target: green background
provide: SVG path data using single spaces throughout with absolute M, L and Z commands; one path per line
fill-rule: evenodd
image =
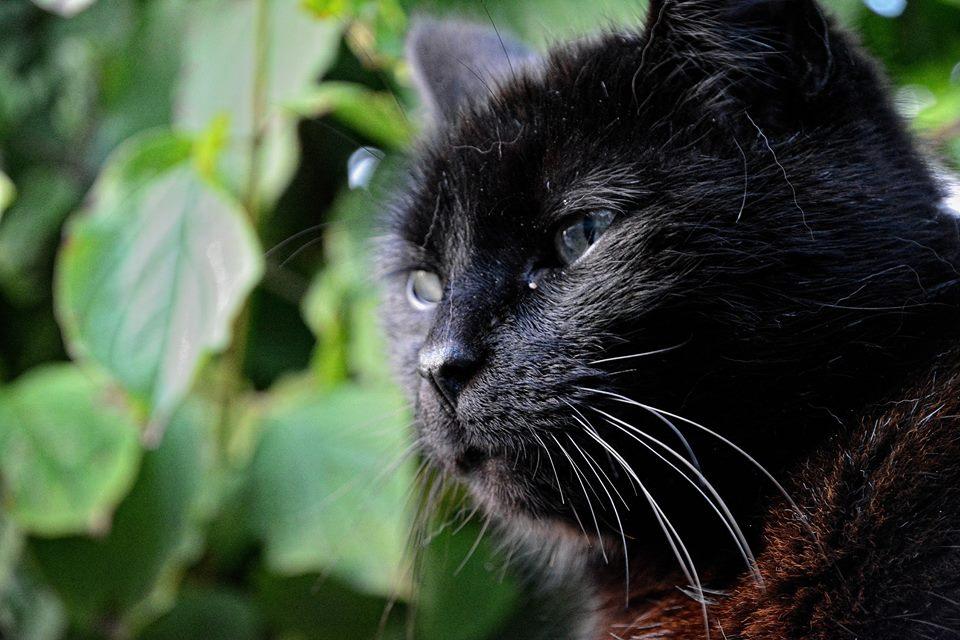
M 407 455 L 409 416 L 389 377 L 377 328 L 368 242 L 382 197 L 420 120 L 402 53 L 403 35 L 412 14 L 463 14 L 511 30 L 538 47 L 603 26 L 638 23 L 644 7 L 634 0 L 444 0 L 430 3 L 396 0 L 5 0 L 0 3 L 0 637 L 31 640 L 80 639 L 414 638 L 445 640 L 558 637 L 565 624 L 488 540 L 474 549 L 480 526 L 463 515 L 461 496 L 453 494 L 413 543 L 407 539 L 419 500 L 412 488 L 418 460 Z M 955 166 L 960 162 L 960 0 L 909 0 L 901 16 L 885 17 L 874 10 L 897 2 L 834 0 L 826 3 L 888 67 L 899 107 L 933 150 Z M 347 158 L 361 146 L 374 147 L 384 158 L 367 188 L 348 188 Z

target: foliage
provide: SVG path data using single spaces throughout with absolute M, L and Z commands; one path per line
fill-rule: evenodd
M 419 122 L 402 53 L 403 36 L 413 12 L 464 13 L 514 31 L 539 46 L 609 22 L 635 22 L 640 12 L 634 0 L 485 0 L 190 0 L 6 0 L 0 4 L 0 294 L 0 637 L 46 640 L 61 638 L 415 638 L 435 640 L 523 637 L 537 600 L 478 536 L 478 524 L 438 531 L 413 553 L 408 542 L 415 460 L 404 456 L 409 418 L 389 377 L 377 324 L 368 246 L 376 204 Z M 860 0 L 827 3 L 891 69 L 899 105 L 936 149 L 960 166 L 960 4 L 955 0 L 912 1 L 898 18 L 881 17 Z M 414 581 L 413 554 L 422 562 Z

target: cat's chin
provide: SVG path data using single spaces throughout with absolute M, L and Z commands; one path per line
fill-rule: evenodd
M 502 457 L 490 457 L 466 470 L 462 464 L 457 465 L 457 475 L 468 487 L 474 499 L 488 512 L 503 517 L 508 517 L 532 512 L 533 505 L 523 482 Z
M 491 474 L 482 473 L 470 475 L 466 483 L 474 500 L 485 514 L 493 518 L 507 541 L 523 549 L 543 567 L 549 567 L 553 576 L 562 576 L 581 571 L 602 558 L 618 556 L 620 549 L 615 540 L 598 537 L 583 530 L 576 524 L 563 516 L 548 510 L 533 496 L 525 492 L 523 483 L 514 478 L 504 478 L 502 467 Z
M 529 481 L 519 474 L 508 459 L 492 456 L 466 473 L 461 471 L 458 475 L 468 488 L 474 500 L 484 512 L 497 518 L 509 528 L 518 528 L 524 531 L 524 537 L 534 540 L 557 542 L 563 541 L 565 545 L 571 545 L 582 549 L 597 548 L 599 543 L 608 546 L 612 542 L 606 539 L 600 540 L 594 535 L 581 529 L 576 523 L 554 511 L 552 506 L 546 505 L 529 485 Z

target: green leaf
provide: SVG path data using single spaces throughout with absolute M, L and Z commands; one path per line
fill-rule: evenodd
M 5 390 L 0 399 L 0 472 L 5 492 L 4 501 L 8 512 L 20 527 L 31 533 L 49 536 L 107 529 L 112 510 L 133 484 L 140 456 L 137 428 L 132 416 L 102 382 L 86 375 L 72 365 L 54 365 L 31 371 Z
M 519 603 L 521 595 L 517 585 L 506 574 L 502 558 L 492 562 L 493 553 L 489 540 L 482 538 L 482 531 L 475 525 L 456 531 L 446 531 L 435 538 L 426 551 L 417 622 L 419 632 L 417 637 L 426 640 L 466 640 L 501 637 L 497 631 L 502 630 Z
M 54 593 L 31 573 L 26 566 L 21 564 L 15 567 L 6 581 L 0 585 L 0 637 L 21 640 L 61 640 L 67 625 L 66 615 L 62 605 Z
M 303 7 L 315 15 L 320 18 L 343 17 L 350 17 L 355 10 L 356 0 L 300 0 Z
M 133 624 L 152 617 L 156 607 L 165 603 L 142 603 L 181 569 L 199 551 L 198 524 L 206 517 L 203 490 L 213 484 L 210 476 L 213 460 L 213 417 L 217 414 L 205 405 L 188 401 L 174 416 L 159 447 L 146 453 L 135 485 L 117 510 L 109 534 L 97 539 L 82 537 L 31 541 L 31 548 L 48 583 L 61 595 L 75 620 L 85 627 L 93 627 L 101 617 L 124 615 L 118 623 Z
M 63 222 L 81 195 L 81 190 L 72 177 L 64 175 L 47 166 L 37 166 L 24 172 L 19 180 L 19 192 L 16 201 L 0 220 L 0 289 L 21 307 L 30 306 L 49 295 L 49 263 Z
M 958 137 L 949 142 L 947 146 L 950 156 L 954 168 L 960 170 L 960 135 Z
M 12 203 L 16 196 L 16 190 L 14 184 L 4 172 L 0 171 L 0 220 L 2 220 L 3 213 Z
M 14 574 L 18 566 L 24 542 L 22 533 L 10 518 L 0 511 L 0 593 L 4 593 L 14 578 Z
M 330 114 L 357 132 L 381 145 L 396 149 L 402 148 L 409 143 L 413 133 L 413 128 L 394 96 L 387 92 L 371 90 L 357 83 L 328 81 L 321 84 L 304 93 L 300 98 L 288 104 L 289 108 L 299 115 L 312 118 Z
M 232 320 L 262 272 L 262 254 L 255 237 L 237 204 L 202 181 L 188 162 L 191 143 L 163 132 L 135 140 L 120 150 L 93 190 L 92 204 L 70 222 L 57 264 L 56 305 L 69 350 L 78 358 L 100 364 L 142 404 L 154 425 L 162 426 L 190 387 L 199 362 L 206 353 L 224 348 L 228 344 Z
M 402 402 L 393 391 L 369 390 L 347 384 L 322 394 L 310 378 L 301 378 L 274 390 L 261 421 L 261 438 L 250 467 L 250 507 L 251 529 L 265 542 L 267 566 L 282 574 L 298 574 L 313 571 L 331 572 L 366 592 L 394 595 L 405 590 L 401 569 L 409 523 L 406 498 L 412 482 L 411 463 L 399 460 L 407 444 L 406 421 Z
M 261 3 L 266 9 L 264 43 L 258 43 L 257 0 L 203 0 L 193 3 L 184 50 L 185 65 L 176 99 L 175 124 L 189 131 L 203 131 L 217 118 L 229 117 L 231 140 L 223 159 L 223 171 L 235 193 L 242 193 L 249 176 L 254 135 L 259 134 L 262 145 L 259 162 L 263 168 L 261 195 L 264 202 L 272 203 L 289 180 L 296 165 L 298 152 L 295 115 L 280 108 L 282 104 L 294 99 L 321 76 L 334 61 L 339 45 L 342 26 L 338 21 L 318 21 L 302 11 L 295 0 L 284 0 Z M 265 44 L 266 66 L 264 72 L 262 128 L 255 132 L 255 98 L 258 44 Z
M 138 640 L 256 640 L 264 637 L 258 613 L 247 596 L 220 588 L 215 589 L 190 587 L 184 590 L 179 596 L 174 608 L 140 634 Z
M 328 266 L 317 274 L 302 303 L 302 313 L 305 321 L 318 338 L 313 367 L 319 377 L 326 382 L 349 378 L 377 384 L 390 384 L 390 374 L 386 365 L 387 351 L 379 320 L 377 291 L 371 284 L 372 258 L 369 250 L 375 216 L 368 193 L 356 190 L 341 193 L 328 216 L 334 221 L 325 231 L 324 246 Z M 374 191 L 382 190 L 384 181 L 393 171 L 379 171 L 374 178 Z
M 325 575 L 311 574 L 293 577 L 283 577 L 261 571 L 256 574 L 255 584 L 258 608 L 263 611 L 271 628 L 280 638 L 301 638 L 313 640 L 402 640 L 410 637 L 405 631 L 405 616 L 409 611 L 404 603 L 357 592 L 338 580 Z

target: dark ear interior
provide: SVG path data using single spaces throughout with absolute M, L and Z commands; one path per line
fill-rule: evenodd
M 407 38 L 407 53 L 416 85 L 435 120 L 451 120 L 462 107 L 488 94 L 503 80 L 536 60 L 536 55 L 527 47 L 500 31 L 457 20 L 418 19 L 415 23 Z

